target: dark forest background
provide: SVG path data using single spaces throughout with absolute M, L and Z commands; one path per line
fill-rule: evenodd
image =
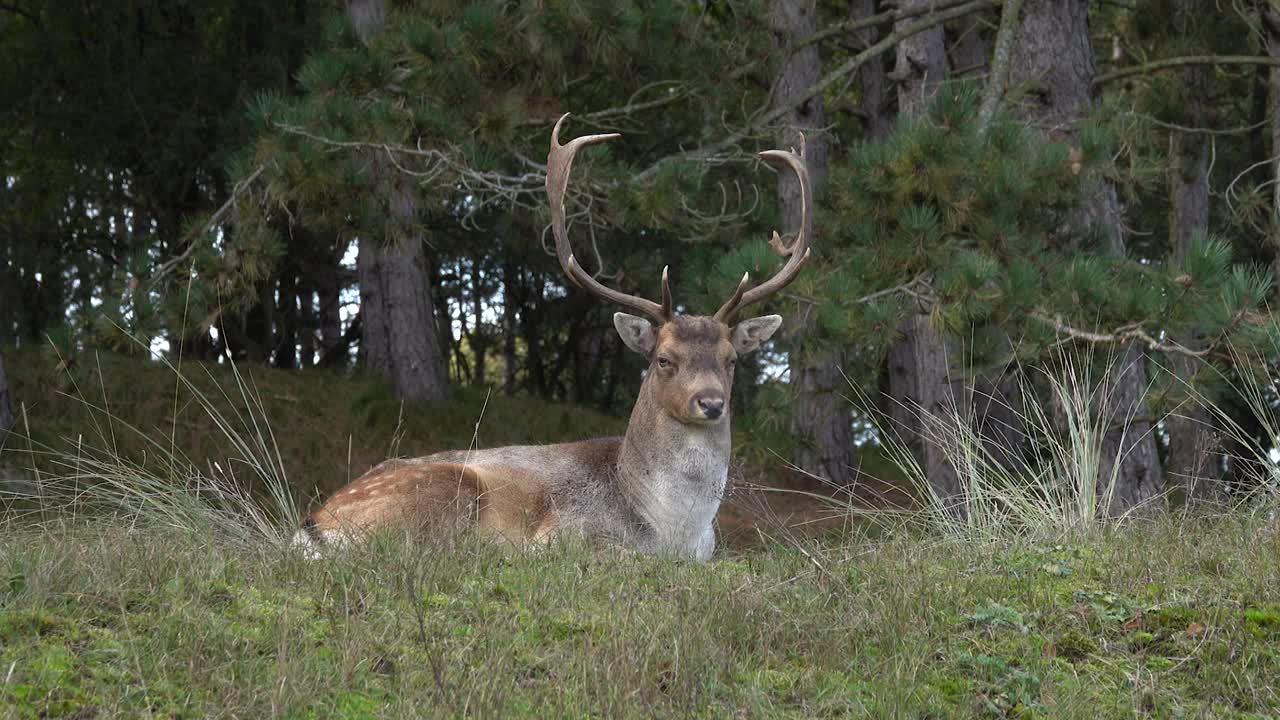
M 567 135 L 621 131 L 623 139 L 582 155 L 568 199 L 573 235 L 588 272 L 624 291 L 653 296 L 665 264 L 684 312 L 717 308 L 746 270 L 759 281 L 780 265 L 767 240 L 798 225 L 798 192 L 758 160 L 758 150 L 804 144 L 817 192 L 815 257 L 799 281 L 759 310 L 788 318 L 781 335 L 740 374 L 735 427 L 750 451 L 840 485 L 855 482 L 861 449 L 877 441 L 853 395 L 871 397 L 942 496 L 961 492 L 956 470 L 921 425 L 955 407 L 1013 467 L 1033 463 L 1037 443 L 1018 408 L 1036 402 L 1042 371 L 1075 357 L 1108 388 L 1094 410 L 1110 426 L 1099 452 L 1104 476 L 1118 478 L 1113 512 L 1166 496 L 1217 498 L 1253 487 L 1232 443 L 1275 444 L 1235 389 L 1240 377 L 1270 376 L 1276 347 L 1275 276 L 1280 270 L 1280 5 L 1262 0 L 968 0 L 701 2 L 297 0 L 263 3 L 240 0 L 3 0 L 0 20 L 0 353 L 47 347 L 67 366 L 95 350 L 287 369 L 325 384 L 333 371 L 383 376 L 406 403 L 438 403 L 465 386 L 568 402 L 626 416 L 644 365 L 614 338 L 610 307 L 567 285 L 550 251 L 544 163 L 552 123 L 568 111 Z M 0 433 L 29 398 L 11 397 L 0 358 Z M 1221 432 L 1225 416 L 1245 432 Z

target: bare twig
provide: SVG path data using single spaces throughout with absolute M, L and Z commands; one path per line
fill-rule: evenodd
M 676 81 L 660 81 L 647 84 L 634 92 L 623 105 L 575 115 L 579 121 L 594 122 L 621 116 L 627 116 L 640 112 L 668 105 L 688 97 L 691 93 L 682 88 L 682 84 Z M 540 118 L 530 118 L 517 123 L 518 126 L 534 126 L 554 124 L 554 119 Z M 663 95 L 655 99 L 644 101 L 637 101 L 637 97 L 652 88 L 657 88 L 665 90 Z
M 1265 56 L 1223 55 L 1197 55 L 1163 59 L 1129 67 L 1122 68 L 1094 76 L 1093 85 L 1100 85 L 1136 75 L 1146 74 L 1168 69 L 1190 65 L 1263 65 L 1280 66 L 1280 58 Z
M 1242 126 L 1219 129 L 1202 127 L 1188 126 L 1161 120 L 1150 115 L 1131 111 L 1122 114 L 1143 120 L 1163 129 L 1190 134 L 1200 134 L 1213 136 L 1246 134 L 1268 124 L 1271 120 L 1265 119 Z

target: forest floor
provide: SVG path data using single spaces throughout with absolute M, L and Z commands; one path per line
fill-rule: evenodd
M 249 542 L 157 516 L 127 525 L 61 514 L 0 521 L 0 719 L 49 717 L 406 718 L 441 717 L 798 717 L 1271 718 L 1280 714 L 1280 529 L 1273 509 L 1214 517 L 1169 515 L 1047 540 L 968 541 L 946 537 L 883 507 L 910 501 L 892 482 L 861 484 L 851 498 L 743 469 L 721 517 L 722 547 L 713 563 L 697 564 L 567 543 L 526 555 L 465 538 L 454 546 L 426 549 L 389 536 L 317 561 L 265 541 Z M 321 494 L 386 454 L 410 454 L 470 441 L 483 395 L 465 392 L 446 407 L 401 410 L 374 381 L 336 379 L 320 392 L 293 374 L 255 371 L 255 386 L 291 476 Z M 111 443 L 122 455 L 146 449 L 125 425 L 199 458 L 225 451 L 185 391 L 175 392 L 172 374 L 106 354 L 67 374 L 31 360 L 8 365 L 19 399 L 27 401 L 33 442 Z M 618 418 L 519 398 L 493 403 L 480 430 L 483 443 L 554 440 L 620 429 Z M 85 409 L 91 391 L 119 422 L 112 430 Z M 7 449 L 10 464 L 23 460 L 22 440 Z M 225 370 L 214 368 L 208 390 L 226 382 Z

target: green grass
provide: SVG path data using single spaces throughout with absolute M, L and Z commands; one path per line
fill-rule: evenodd
M 647 717 L 1273 717 L 1280 709 L 1280 537 L 1260 519 L 1168 519 L 1118 529 L 1079 545 L 999 545 L 930 540 L 902 530 L 876 541 L 853 537 L 730 555 L 706 566 L 571 545 L 523 555 L 470 541 L 448 548 L 407 547 L 390 537 L 321 562 L 284 551 L 225 546 L 206 536 L 173 530 L 121 529 L 101 521 L 5 528 L 0 536 L 0 717 L 69 717 Z

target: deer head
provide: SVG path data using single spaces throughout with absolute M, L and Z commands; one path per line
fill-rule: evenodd
M 547 171 L 546 187 L 550 201 L 557 258 L 571 283 L 637 314 L 615 313 L 614 325 L 627 348 L 646 356 L 650 363 L 646 384 L 652 384 L 656 402 L 667 415 L 685 424 L 712 425 L 727 421 L 729 397 L 737 358 L 753 351 L 770 338 L 781 325 L 782 317 L 775 315 L 735 321 L 737 314 L 746 306 L 775 293 L 793 281 L 809 255 L 812 195 L 804 159 L 791 151 L 771 150 L 759 154 L 767 161 L 793 170 L 801 188 L 801 226 L 793 245 L 785 247 L 776 231 L 770 245 L 787 260 L 782 269 L 766 282 L 749 289 L 749 273 L 744 275 L 730 299 L 712 316 L 677 316 L 673 310 L 667 267 L 662 270 L 660 303 L 607 288 L 582 269 L 575 257 L 566 235 L 564 201 L 572 161 L 579 148 L 616 139 L 618 134 L 583 135 L 561 146 L 558 138 L 566 113 L 553 128 Z

